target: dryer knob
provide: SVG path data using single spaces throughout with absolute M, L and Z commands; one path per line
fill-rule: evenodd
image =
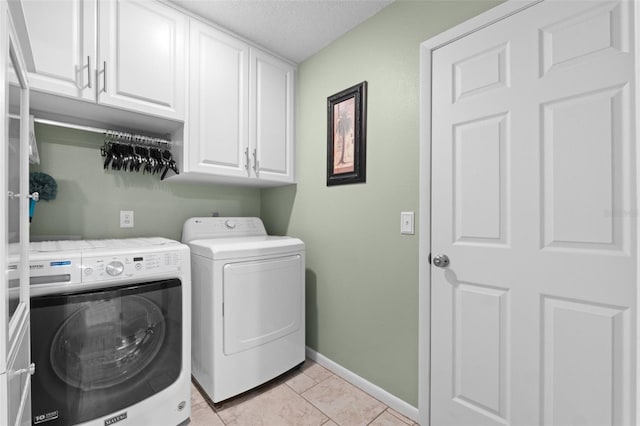
M 234 221 L 230 220 L 226 220 L 225 223 L 226 228 L 229 229 L 235 229 L 236 227 L 236 223 Z
M 109 275 L 113 276 L 117 276 L 121 274 L 124 270 L 124 266 L 122 262 L 118 261 L 113 261 L 106 265 L 106 271 Z

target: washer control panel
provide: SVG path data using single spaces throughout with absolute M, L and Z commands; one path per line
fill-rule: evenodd
M 30 285 L 57 284 L 74 284 L 81 283 L 81 269 L 82 259 L 80 253 L 55 254 L 51 256 L 38 253 L 30 253 Z
M 180 271 L 182 266 L 182 256 L 180 251 L 164 251 L 160 252 L 127 254 L 117 254 L 105 256 L 83 256 L 82 263 L 82 282 L 108 281 L 108 280 L 132 278 L 153 274 L 157 275 L 171 272 Z

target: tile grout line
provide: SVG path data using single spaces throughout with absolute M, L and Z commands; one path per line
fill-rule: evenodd
M 321 425 L 323 425 L 331 421 L 337 425 L 340 426 L 340 424 L 334 419 L 326 413 L 319 407 L 316 406 L 313 402 L 309 400 L 301 394 L 298 395 L 302 398 L 308 403 L 315 408 L 326 417 L 327 417 L 328 420 L 322 423 Z
M 306 392 L 312 389 L 318 385 L 328 380 L 333 377 L 337 377 L 361 392 L 367 395 L 381 404 L 384 408 L 375 418 L 370 421 L 367 425 L 369 425 L 384 413 L 389 407 L 385 404 L 363 390 L 338 376 L 328 370 L 326 370 L 330 372 L 330 375 L 319 382 L 312 378 L 315 383 L 313 386 L 303 392 Z M 324 425 L 329 421 L 333 421 L 336 425 L 341 426 L 339 422 L 331 417 L 328 413 L 324 412 L 321 408 L 317 406 L 311 401 L 305 397 L 302 393 L 297 393 L 301 397 L 329 419 L 328 421 L 321 424 Z M 306 374 L 303 371 L 302 374 Z M 397 419 L 394 415 L 393 417 Z
M 412 420 L 406 417 L 402 418 L 399 417 L 398 415 L 402 415 L 403 414 L 398 413 L 394 410 L 389 407 L 388 407 L 386 411 L 388 411 L 390 415 L 391 415 L 402 422 L 408 426 L 412 426 L 416 425 L 416 423 L 412 421 Z M 411 423 L 407 423 L 405 420 L 405 419 L 411 421 Z M 397 413 L 397 415 L 395 414 L 393 413 Z
M 326 413 L 319 407 L 318 407 L 304 396 L 303 393 L 309 391 L 330 378 L 335 374 L 329 372 L 330 374 L 329 376 L 324 378 L 323 380 L 319 381 L 307 375 L 302 370 L 301 373 L 310 378 L 314 383 L 314 385 L 304 391 L 305 392 L 299 393 L 294 390 L 299 396 L 313 407 L 315 408 L 328 419 L 320 425 L 324 425 L 330 421 L 334 423 L 339 426 L 341 425 L 327 413 Z M 317 362 L 316 365 L 320 365 Z M 324 367 L 320 366 L 321 367 L 324 369 Z
M 386 407 L 385 410 L 384 410 L 381 412 L 373 419 L 368 423 L 367 424 L 368 426 L 372 424 L 375 420 L 382 416 L 383 413 L 387 411 Z

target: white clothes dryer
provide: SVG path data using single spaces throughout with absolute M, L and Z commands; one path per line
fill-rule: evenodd
M 192 284 L 192 375 L 213 402 L 217 403 L 251 389 L 274 378 L 304 362 L 305 354 L 305 244 L 297 238 L 268 236 L 260 218 L 243 218 L 205 217 L 188 219 L 184 225 L 182 240 L 191 248 Z

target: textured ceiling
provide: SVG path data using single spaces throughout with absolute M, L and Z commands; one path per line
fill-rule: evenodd
M 300 63 L 332 42 L 391 3 L 394 0 L 170 0 L 174 3 L 272 51 L 296 63 Z

